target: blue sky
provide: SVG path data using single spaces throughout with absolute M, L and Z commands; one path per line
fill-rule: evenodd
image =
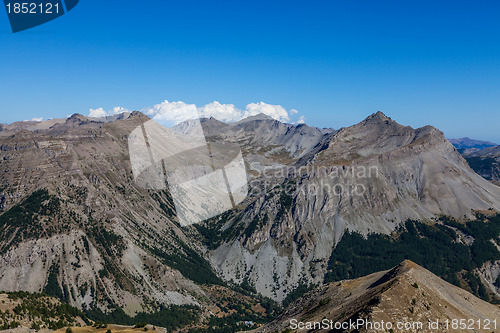
M 62 17 L 34 29 L 12 34 L 4 8 L 0 10 L 0 59 L 2 66 L 0 84 L 0 122 L 5 123 L 26 119 L 62 117 L 76 112 L 88 115 L 90 108 L 110 109 L 120 106 L 130 109 L 141 109 L 165 101 L 179 101 L 200 106 L 216 101 L 234 105 L 244 111 L 246 104 L 262 102 L 279 105 L 287 110 L 296 109 L 309 125 L 337 128 L 354 124 L 379 109 L 400 123 L 415 127 L 431 124 L 444 131 L 448 137 L 470 137 L 500 142 L 500 5 L 499 1 L 283 1 L 155 1 L 81 0 L 77 7 Z

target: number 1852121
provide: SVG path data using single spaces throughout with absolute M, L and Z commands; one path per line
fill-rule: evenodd
M 7 3 L 6 6 L 8 14 L 14 13 L 15 14 L 58 14 L 60 9 L 59 7 L 59 3 L 24 3 L 18 2 L 20 3 Z

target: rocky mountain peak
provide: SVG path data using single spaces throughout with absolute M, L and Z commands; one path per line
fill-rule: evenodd
M 376 111 L 378 112 L 372 114 L 365 119 L 362 123 L 369 124 L 377 123 L 378 124 L 383 124 L 396 123 L 390 117 L 386 116 L 383 112 L 379 111 Z
M 381 111 L 376 111 L 378 112 L 374 113 L 367 117 L 367 119 L 374 119 L 387 120 L 391 119 L 391 118 L 387 116 Z
M 88 121 L 88 118 L 78 113 L 76 113 L 67 118 L 66 123 L 82 123 Z
M 145 117 L 144 113 L 143 113 L 139 111 L 132 111 L 132 114 L 131 112 L 130 117 Z
M 250 116 L 239 121 L 236 123 L 241 123 L 246 122 L 262 120 L 269 120 L 274 121 L 275 119 L 271 117 L 264 113 L 259 113 L 259 114 L 252 116 Z

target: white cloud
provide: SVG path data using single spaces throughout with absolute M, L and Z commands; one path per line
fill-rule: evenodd
M 112 115 L 120 114 L 126 112 L 131 112 L 130 110 L 120 106 L 113 108 L 111 116 Z
M 198 112 L 196 105 L 192 104 L 188 104 L 181 101 L 170 102 L 166 100 L 163 103 L 157 104 L 152 107 L 143 108 L 142 112 L 154 119 L 160 121 L 177 124 L 178 123 L 189 119 L 193 119 L 199 117 Z
M 94 117 L 98 118 L 103 117 L 110 116 L 123 113 L 124 112 L 130 112 L 129 110 L 123 107 L 119 106 L 115 107 L 110 111 L 106 111 L 102 108 L 92 109 L 92 107 L 89 111 L 89 117 Z
M 200 115 L 203 117 L 213 117 L 219 120 L 227 122 L 236 121 L 243 119 L 243 112 L 235 107 L 233 104 L 222 104 L 216 101 L 215 101 L 200 108 L 199 109 Z
M 93 109 L 91 108 L 89 111 L 89 117 L 104 117 L 108 114 L 107 113 L 103 108 Z
M 244 115 L 246 117 L 256 115 L 260 113 L 263 113 L 275 119 L 283 122 L 287 122 L 290 120 L 289 115 L 285 108 L 279 105 L 272 105 L 262 102 L 257 103 L 251 103 L 246 106 L 246 111 Z
M 212 117 L 225 122 L 231 122 L 240 120 L 247 117 L 263 113 L 277 120 L 284 122 L 290 122 L 290 116 L 298 115 L 298 111 L 294 109 L 288 111 L 280 105 L 273 105 L 262 102 L 248 104 L 244 110 L 239 109 L 232 104 L 223 104 L 217 101 L 198 107 L 194 104 L 188 104 L 181 101 L 170 102 L 166 100 L 161 103 L 148 107 L 142 109 L 141 111 L 152 118 L 166 125 L 173 125 L 183 121 L 200 117 Z M 90 109 L 89 114 L 90 117 L 103 117 L 118 114 L 129 110 L 122 107 L 115 107 L 113 110 L 107 111 L 102 108 Z M 305 122 L 302 115 L 296 123 L 300 123 Z
M 33 118 L 30 120 L 22 120 L 25 122 L 31 122 L 29 121 L 39 122 L 43 120 L 43 118 L 39 117 L 41 118 Z
M 247 104 L 245 111 L 238 109 L 232 104 L 222 104 L 216 101 L 215 101 L 198 109 L 201 116 L 204 117 L 213 117 L 222 121 L 237 121 L 247 117 L 263 113 L 279 121 L 287 122 L 290 120 L 289 115 L 285 108 L 279 105 L 271 105 L 263 102 Z M 299 112 L 293 109 L 289 112 L 295 114 Z
M 300 116 L 298 120 L 295 122 L 293 123 L 296 124 L 304 124 L 305 122 L 305 118 L 302 114 L 302 116 Z

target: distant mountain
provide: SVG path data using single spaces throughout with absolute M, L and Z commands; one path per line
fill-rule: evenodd
M 427 270 L 410 261 L 406 260 L 389 271 L 383 271 L 353 280 L 346 280 L 321 286 L 306 294 L 286 308 L 280 316 L 270 323 L 254 331 L 257 332 L 278 332 L 296 329 L 301 321 L 303 326 L 324 323 L 328 325 L 361 321 L 373 324 L 390 323 L 392 327 L 385 326 L 381 329 L 369 329 L 369 325 L 363 325 L 354 329 L 348 325 L 346 330 L 328 326 L 324 331 L 337 332 L 400 332 L 404 331 L 415 332 L 459 332 L 458 326 L 452 326 L 452 321 L 458 319 L 466 319 L 468 324 L 473 323 L 475 332 L 492 332 L 498 330 L 498 322 L 492 323 L 500 317 L 500 308 L 479 299 L 467 292 L 442 280 Z M 405 330 L 397 327 L 398 323 L 411 325 Z M 439 321 L 437 327 L 428 327 L 429 323 Z M 321 331 L 317 327 L 301 331 Z
M 67 124 L 68 118 L 72 122 L 77 121 L 77 124 L 81 124 L 83 122 L 103 123 L 112 122 L 128 118 L 131 114 L 129 112 L 125 112 L 120 114 L 98 118 L 86 117 L 82 115 L 78 114 L 74 114 L 67 118 L 56 118 L 47 120 L 39 121 L 23 121 L 15 122 L 11 124 L 0 124 L 0 136 L 4 135 L 8 135 L 22 130 L 34 131 L 41 130 L 47 130 L 58 124 Z
M 234 123 L 224 123 L 214 118 L 203 118 L 200 120 L 205 134 L 211 141 L 220 142 L 231 142 L 238 143 L 242 149 L 253 157 L 257 156 L 271 158 L 272 155 L 276 156 L 280 154 L 291 159 L 296 159 L 308 153 L 318 144 L 325 135 L 336 131 L 332 129 L 323 129 L 302 124 L 296 125 L 282 123 L 262 113 L 257 115 L 249 117 Z M 184 133 L 189 133 L 193 128 L 192 121 L 187 121 L 174 126 L 172 130 Z M 264 153 L 264 149 L 268 150 Z
M 480 150 L 487 148 L 496 146 L 497 144 L 490 142 L 478 140 L 471 139 L 467 137 L 463 138 L 457 139 L 447 139 L 461 152 L 465 151 L 470 152 Z

